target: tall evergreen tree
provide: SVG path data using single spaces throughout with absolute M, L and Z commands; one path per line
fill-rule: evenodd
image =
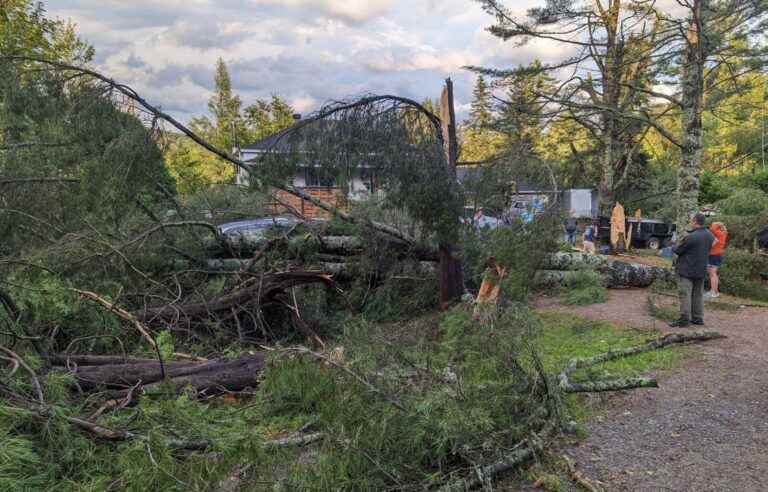
M 245 134 L 243 121 L 240 114 L 242 103 L 239 97 L 233 93 L 231 79 L 226 64 L 220 57 L 217 61 L 214 80 L 215 86 L 214 93 L 209 100 L 208 105 L 209 110 L 213 117 L 213 125 L 215 129 L 214 140 L 216 144 L 230 152 L 236 144 L 241 143 L 241 139 Z
M 481 128 L 486 127 L 492 122 L 492 109 L 491 92 L 483 76 L 479 75 L 476 80 L 475 86 L 473 92 L 473 99 L 469 116 L 469 124 L 476 128 Z

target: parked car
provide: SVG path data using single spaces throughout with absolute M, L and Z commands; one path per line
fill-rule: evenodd
M 647 248 L 656 250 L 668 246 L 676 230 L 676 225 L 659 220 L 631 217 L 626 219 L 626 229 L 628 232 L 631 224 L 632 228 L 632 246 L 638 248 Z M 600 217 L 599 222 L 598 239 L 604 243 L 610 243 L 610 231 L 611 229 L 610 218 L 606 217 Z
M 296 218 L 284 216 L 275 216 L 271 217 L 266 217 L 255 219 L 242 220 L 220 224 L 217 228 L 221 235 L 228 236 L 240 235 L 257 231 L 262 231 L 272 227 L 290 227 L 298 222 Z

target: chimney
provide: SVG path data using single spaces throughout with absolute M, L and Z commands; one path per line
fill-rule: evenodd
M 302 119 L 302 115 L 298 113 L 294 113 L 292 116 L 295 121 L 298 121 Z

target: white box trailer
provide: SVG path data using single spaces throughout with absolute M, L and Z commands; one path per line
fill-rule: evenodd
M 568 189 L 563 191 L 563 208 L 565 213 L 573 212 L 574 217 L 579 218 L 592 218 L 597 217 L 598 213 L 597 206 L 597 193 L 592 189 Z

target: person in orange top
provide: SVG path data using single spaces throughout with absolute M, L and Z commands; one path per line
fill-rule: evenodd
M 715 237 L 715 241 L 710 249 L 708 267 L 708 273 L 710 284 L 710 291 L 704 295 L 707 297 L 715 298 L 719 297 L 719 282 L 718 269 L 721 265 L 723 260 L 723 254 L 726 246 L 728 234 L 725 225 L 720 222 L 713 222 L 710 227 L 710 231 Z

